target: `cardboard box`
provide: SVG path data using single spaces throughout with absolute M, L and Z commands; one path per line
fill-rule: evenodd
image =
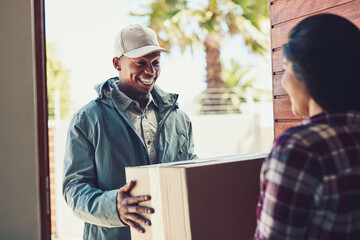
M 263 161 L 267 154 L 255 154 L 251 155 L 241 155 L 200 160 L 195 160 L 126 168 L 126 181 L 136 180 L 136 185 L 131 192 L 132 196 L 148 194 L 152 196 L 152 200 L 143 204 L 155 208 L 155 214 L 144 216 L 151 220 L 152 226 L 144 227 L 146 232 L 142 234 L 131 229 L 132 240 L 232 240 L 251 239 L 254 235 L 256 224 L 256 209 L 259 191 L 259 185 L 260 169 Z

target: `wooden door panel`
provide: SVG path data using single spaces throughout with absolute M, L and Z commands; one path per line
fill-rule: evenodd
M 281 79 L 283 75 L 283 72 L 279 72 L 278 74 L 274 74 L 273 77 L 273 95 L 276 96 L 281 96 L 286 95 L 288 94 L 285 89 L 281 86 Z
M 281 78 L 283 74 L 282 63 L 283 65 L 283 52 L 282 47 L 288 40 L 288 32 L 299 22 L 309 16 L 320 13 L 330 13 L 342 16 L 350 20 L 360 28 L 360 0 L 269 0 L 271 27 L 272 62 L 274 114 L 274 131 L 275 137 L 287 128 L 298 125 L 302 119 L 302 118 L 293 115 L 291 111 L 291 102 L 286 92 L 281 86 Z
M 283 66 L 282 68 L 283 62 L 283 49 L 276 51 L 272 53 L 272 68 L 273 73 L 278 72 L 284 71 L 283 70 Z
M 274 118 L 277 120 L 286 120 L 297 119 L 299 120 L 303 118 L 296 116 L 292 113 L 291 106 L 291 102 L 289 97 L 285 97 L 287 98 L 275 98 L 273 103 L 274 109 Z
M 288 40 L 288 33 L 295 25 L 306 17 L 319 13 L 331 13 L 346 17 L 348 19 L 358 26 L 360 27 L 360 11 L 359 13 L 360 5 L 360 0 L 352 1 L 345 4 L 341 5 L 336 8 L 327 8 L 326 10 L 318 12 L 314 12 L 306 16 L 299 18 L 288 20 L 284 23 L 276 26 L 275 27 L 272 20 L 273 27 L 271 33 L 272 48 L 275 49 L 282 47 Z M 270 5 L 270 9 L 274 8 Z M 327 2 L 326 0 L 321 2 Z M 271 20 L 273 17 L 271 14 Z M 318 2 L 317 0 L 313 2 Z M 294 1 L 289 1 L 292 2 Z M 308 1 L 311 2 L 313 1 Z
M 325 0 L 327 1 L 321 0 L 298 0 L 294 1 L 284 0 L 278 0 L 272 4 L 270 9 L 272 18 L 272 26 L 284 22 L 289 21 L 289 19 L 295 19 L 304 16 L 324 11 L 330 8 L 354 1 L 355 0 Z
M 275 136 L 277 136 L 284 131 L 292 127 L 300 125 L 301 121 L 294 121 L 290 122 L 275 122 L 274 126 L 274 130 Z

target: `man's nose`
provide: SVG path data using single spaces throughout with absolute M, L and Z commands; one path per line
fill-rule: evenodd
M 145 73 L 152 75 L 155 73 L 155 69 L 153 65 L 152 64 L 148 64 L 146 68 L 145 69 Z

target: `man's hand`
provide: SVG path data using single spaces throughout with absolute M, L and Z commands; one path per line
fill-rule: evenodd
M 148 195 L 140 196 L 136 196 L 132 197 L 129 193 L 131 189 L 135 186 L 135 181 L 131 181 L 119 189 L 117 196 L 117 210 L 119 214 L 121 221 L 140 232 L 143 233 L 146 231 L 141 227 L 141 223 L 147 226 L 151 226 L 151 222 L 142 216 L 143 213 L 151 214 L 155 211 L 151 208 L 143 206 L 138 206 L 138 203 L 150 200 L 152 198 Z

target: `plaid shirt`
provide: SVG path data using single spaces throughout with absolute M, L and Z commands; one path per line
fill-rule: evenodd
M 299 126 L 287 130 L 276 139 L 272 150 L 263 164 L 260 177 L 261 183 L 257 214 L 257 227 L 254 239 L 323 239 L 345 240 L 360 239 L 360 111 L 337 111 L 335 112 L 325 112 L 307 119 Z

